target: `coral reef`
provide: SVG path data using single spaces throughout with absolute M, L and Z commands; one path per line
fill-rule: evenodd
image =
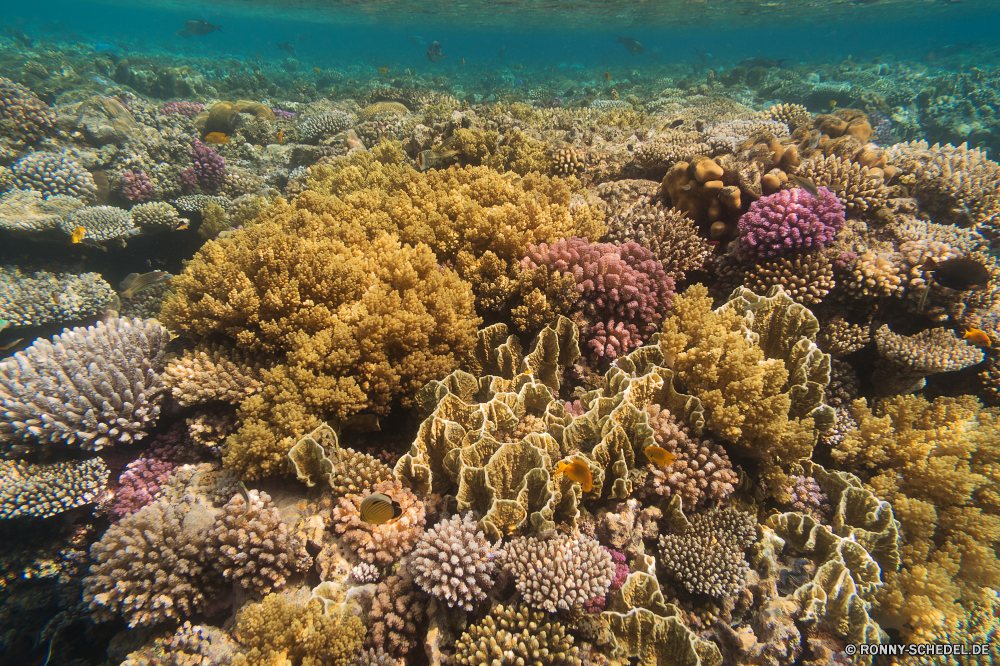
M 513 575 L 518 591 L 531 607 L 554 613 L 558 610 L 568 610 L 581 607 L 595 597 L 605 597 L 615 574 L 615 567 L 610 553 L 596 541 L 585 536 L 574 537 L 550 534 L 542 537 L 520 537 L 512 540 L 504 546 L 500 559 L 503 567 Z
M 118 485 L 114 493 L 114 500 L 110 508 L 111 514 L 116 517 L 128 516 L 134 513 L 157 499 L 163 486 L 177 465 L 169 461 L 152 458 L 141 458 L 128 464 L 118 480 Z
M 110 285 L 105 282 L 98 273 L 71 274 L 67 273 L 54 274 L 42 271 L 27 274 L 12 266 L 0 266 L 0 316 L 14 326 L 35 326 L 56 322 L 68 322 L 93 316 L 101 312 L 112 300 L 115 294 Z
M 28 88 L 5 77 L 0 77 L 0 119 L 3 123 L 4 134 L 14 140 L 25 143 L 35 143 L 54 131 L 56 123 L 56 114 Z
M 96 198 L 97 187 L 91 174 L 71 158 L 63 154 L 47 152 L 36 152 L 23 157 L 11 167 L 17 188 L 25 190 L 35 190 L 46 196 L 59 195 L 72 196 L 90 203 Z
M 109 470 L 101 458 L 93 458 L 80 462 L 67 462 L 52 464 L 33 464 L 8 460 L 0 461 L 0 519 L 8 519 L 26 516 L 45 518 L 89 504 L 103 501 Z
M 476 604 L 484 600 L 493 583 L 494 558 L 499 552 L 485 538 L 470 514 L 445 520 L 426 532 L 416 546 L 409 560 L 414 580 L 426 592 L 446 602 L 449 607 L 457 607 L 468 612 L 474 610 Z
M 710 514 L 694 514 L 690 519 L 690 527 L 682 534 L 664 534 L 659 540 L 662 567 L 690 592 L 709 595 L 721 600 L 734 595 L 745 587 L 749 568 L 744 553 L 756 539 L 756 518 L 751 514 L 741 513 L 729 507 Z
M 762 198 L 752 203 L 747 213 L 740 218 L 738 227 L 741 235 L 740 252 L 744 257 L 757 259 L 768 259 L 812 248 L 822 248 L 831 242 L 845 222 L 843 207 L 832 191 L 820 187 L 818 196 L 814 196 L 801 188 L 779 192 Z
M 168 335 L 166 329 L 153 321 L 116 319 L 109 323 L 100 322 L 94 327 L 68 330 L 49 341 L 39 339 L 31 346 L 0 365 L 0 398 L 4 411 L 0 424 L 0 438 L 7 444 L 18 442 L 32 446 L 57 444 L 93 450 L 142 438 L 159 414 L 159 402 L 164 389 L 160 376 Z
M 500 664 L 530 663 L 539 666 L 550 666 L 555 665 L 578 666 L 582 663 L 578 655 L 578 648 L 573 646 L 574 640 L 563 625 L 541 611 L 532 610 L 525 606 L 509 607 L 498 605 L 480 622 L 469 627 L 457 640 L 455 663 L 464 666 L 486 666 Z
M 370 492 L 386 494 L 400 505 L 402 513 L 397 519 L 380 525 L 371 524 L 361 518 L 360 508 L 365 496 L 351 495 L 339 499 L 331 514 L 334 530 L 342 536 L 344 543 L 363 561 L 383 567 L 391 566 L 416 547 L 423 534 L 426 520 L 424 503 L 398 481 L 387 481 L 373 485 Z

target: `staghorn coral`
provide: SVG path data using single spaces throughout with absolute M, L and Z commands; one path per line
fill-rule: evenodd
M 97 273 L 86 273 L 80 274 L 62 273 L 56 274 L 40 271 L 26 274 L 14 266 L 0 266 L 0 317 L 6 320 L 13 326 L 35 326 L 57 322 L 65 322 L 94 316 L 110 304 L 115 294 L 110 285 Z
M 425 619 L 430 598 L 417 587 L 404 561 L 399 573 L 387 577 L 376 586 L 372 599 L 371 609 L 368 615 L 369 627 L 370 632 L 366 644 L 376 649 L 397 657 L 402 656 L 411 651 L 419 642 L 419 630 Z
M 445 520 L 426 532 L 416 546 L 409 560 L 409 566 L 415 581 L 424 591 L 446 602 L 448 606 L 470 612 L 474 610 L 476 604 L 484 600 L 493 583 L 494 558 L 497 552 L 478 528 L 470 513 Z
M 694 514 L 690 519 L 690 527 L 682 534 L 665 534 L 660 537 L 659 546 L 663 570 L 670 574 L 691 593 L 706 594 L 719 599 L 734 595 L 746 586 L 749 569 L 744 553 L 756 539 L 756 518 L 754 514 L 743 513 L 728 507 L 709 514 Z
M 866 324 L 858 324 L 852 323 L 839 316 L 835 316 L 822 323 L 821 329 L 816 340 L 818 346 L 825 352 L 830 354 L 833 359 L 838 359 L 866 347 L 870 342 L 870 326 Z
M 92 458 L 84 461 L 75 461 L 52 464 L 34 464 L 8 460 L 0 461 L 0 519 L 9 519 L 25 516 L 45 518 L 76 508 L 103 500 L 109 471 L 103 460 L 99 458 Z
M 425 517 L 425 504 L 397 480 L 378 483 L 371 487 L 371 493 L 383 493 L 393 498 L 401 506 L 402 514 L 398 519 L 379 525 L 373 525 L 360 517 L 360 507 L 365 495 L 351 495 L 340 499 L 331 512 L 334 531 L 343 535 L 342 540 L 363 561 L 383 567 L 392 566 L 414 548 L 424 533 Z
M 825 188 L 819 188 L 819 196 L 815 197 L 801 188 L 785 190 L 762 198 L 752 203 L 747 213 L 740 218 L 738 226 L 741 235 L 740 252 L 744 258 L 767 259 L 813 248 L 821 248 L 831 242 L 844 223 L 844 209 L 832 192 Z
M 522 270 L 533 270 L 545 265 L 551 273 L 565 276 L 572 275 L 576 280 L 583 317 L 590 323 L 584 333 L 586 344 L 594 356 L 614 359 L 641 345 L 657 328 L 670 304 L 673 293 L 673 279 L 667 276 L 661 264 L 655 260 L 649 250 L 635 243 L 626 243 L 619 247 L 605 243 L 589 243 L 586 238 L 572 237 L 550 245 L 531 246 L 521 264 Z
M 784 104 L 774 105 L 761 114 L 763 117 L 783 123 L 793 130 L 804 125 L 812 126 L 812 115 L 805 106 L 800 104 L 788 103 L 782 103 Z
M 882 360 L 872 380 L 880 394 L 912 393 L 926 385 L 926 377 L 932 374 L 956 371 L 980 363 L 984 357 L 983 351 L 956 336 L 954 330 L 942 328 L 927 329 L 913 336 L 904 336 L 893 333 L 886 324 L 876 330 L 875 339 Z
M 806 305 L 816 304 L 822 301 L 836 285 L 833 264 L 825 253 L 819 252 L 789 257 L 780 257 L 775 260 L 759 264 L 748 271 L 745 280 L 746 287 L 756 292 L 764 292 L 774 285 L 779 285 L 794 300 Z
M 912 192 L 931 214 L 960 219 L 967 218 L 974 223 L 988 223 L 995 220 L 1000 213 L 1000 195 L 997 187 L 1000 182 L 1000 165 L 986 157 L 985 153 L 978 148 L 970 149 L 965 142 L 959 146 L 934 144 L 929 146 L 925 140 L 892 145 L 888 150 L 889 161 L 912 177 L 913 187 Z
M 270 666 L 280 664 L 288 666 L 347 666 L 360 649 L 367 630 L 359 617 L 342 613 L 326 614 L 322 602 L 316 598 L 301 606 L 273 593 L 266 596 L 261 602 L 246 606 L 237 616 L 236 627 L 240 643 L 247 648 L 246 655 L 237 655 L 231 663 L 235 666 Z
M 248 494 L 250 499 L 249 507 L 242 496 L 236 494 L 223 508 L 223 512 L 209 530 L 204 548 L 212 566 L 227 580 L 238 582 L 244 588 L 263 595 L 283 588 L 290 576 L 308 569 L 312 564 L 312 559 L 290 527 L 282 519 L 279 511 L 273 504 L 269 495 L 252 489 Z
M 885 178 L 882 169 L 861 165 L 854 161 L 835 155 L 824 157 L 817 157 L 803 162 L 799 167 L 797 175 L 811 180 L 816 186 L 824 188 L 834 193 L 840 201 L 848 215 L 854 217 L 863 214 L 872 214 L 886 205 L 891 190 L 884 183 Z
M 650 474 L 647 482 L 653 492 L 667 498 L 679 496 L 685 509 L 690 510 L 709 501 L 721 501 L 733 492 L 738 478 L 724 449 L 718 444 L 707 438 L 700 441 L 698 437 L 692 437 L 687 429 L 681 426 L 669 411 L 654 403 L 645 407 L 653 433 L 655 444 L 671 453 L 676 459 L 666 467 L 649 463 Z
M 635 160 L 646 169 L 664 169 L 669 168 L 678 162 L 686 159 L 690 156 L 710 153 L 711 149 L 700 132 L 673 129 L 669 129 L 657 135 L 653 140 L 641 144 L 635 151 Z
M 108 621 L 118 614 L 122 615 L 131 627 L 152 625 L 167 620 L 179 620 L 202 611 L 213 588 L 207 574 L 209 568 L 205 558 L 205 532 L 187 528 L 198 506 L 181 505 L 163 499 L 147 506 L 110 527 L 99 541 L 91 545 L 90 554 L 94 562 L 85 581 L 84 600 L 96 621 Z
M 574 638 L 563 625 L 544 613 L 524 606 L 512 607 L 498 605 L 481 621 L 471 626 L 458 638 L 455 647 L 454 663 L 463 666 L 518 666 L 525 663 L 534 666 L 580 666 L 579 649 L 573 646 Z
M 855 297 L 877 297 L 897 295 L 903 289 L 902 256 L 896 252 L 880 252 L 872 250 L 867 250 L 858 256 L 845 283 L 848 293 Z
M 215 401 L 222 401 L 237 405 L 247 397 L 260 391 L 263 365 L 260 359 L 239 350 L 220 345 L 204 344 L 190 350 L 185 350 L 182 357 L 169 362 L 164 369 L 163 380 L 165 385 L 180 404 L 186 406 Z
M 15 184 L 18 189 L 39 191 L 47 198 L 54 195 L 72 196 L 89 203 L 96 198 L 97 187 L 91 174 L 71 158 L 61 153 L 35 152 L 23 157 L 11 167 L 15 180 Z
M 551 533 L 540 537 L 517 537 L 504 546 L 500 558 L 503 567 L 513 575 L 517 589 L 531 607 L 554 613 L 558 610 L 568 610 L 581 607 L 595 597 L 605 597 L 616 570 L 612 557 L 597 541 L 583 535 L 575 537 Z
M 56 122 L 56 114 L 29 89 L 5 77 L 0 77 L 0 124 L 3 128 L 4 135 L 19 142 L 30 143 L 37 142 L 55 130 Z
M 145 431 L 158 417 L 163 385 L 159 375 L 168 338 L 167 330 L 153 321 L 115 319 L 109 323 L 99 322 L 93 327 L 68 330 L 49 341 L 39 339 L 30 347 L 0 364 L 0 402 L 5 410 L 0 423 L 0 440 L 8 444 L 15 442 L 46 445 L 60 444 L 94 450 L 120 442 L 129 442 L 145 437 Z

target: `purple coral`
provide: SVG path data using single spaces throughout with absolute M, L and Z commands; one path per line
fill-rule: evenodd
M 131 515 L 155 500 L 159 494 L 162 486 L 177 466 L 176 464 L 153 458 L 141 458 L 128 464 L 118 481 L 119 486 L 115 492 L 114 500 L 110 510 L 113 515 L 119 517 Z
M 204 109 L 204 105 L 199 103 L 184 101 L 178 101 L 174 102 L 167 102 L 160 107 L 160 115 L 181 115 L 189 118 L 193 117 Z
M 792 498 L 791 505 L 794 510 L 811 516 L 821 522 L 828 522 L 831 512 L 831 508 L 828 498 L 819 485 L 815 478 L 806 476 L 793 476 L 788 477 L 793 485 L 782 487 Z
M 590 243 L 587 238 L 572 237 L 549 245 L 530 246 L 527 256 L 521 260 L 522 269 L 530 270 L 545 265 L 552 271 L 575 278 L 580 298 L 576 305 L 590 325 L 583 333 L 586 344 L 597 357 L 617 358 L 641 345 L 658 327 L 670 305 L 674 287 L 673 279 L 666 274 L 662 264 L 655 259 L 650 250 L 632 241 L 619 247 L 608 243 Z
M 276 108 L 272 108 L 272 111 L 278 119 L 283 120 L 290 120 L 294 119 L 296 114 L 285 110 Z
M 122 174 L 122 194 L 127 201 L 134 203 L 147 202 L 153 200 L 155 193 L 153 185 L 145 172 L 142 171 L 135 173 L 130 170 L 125 170 Z
M 216 151 L 195 139 L 188 153 L 192 161 L 192 167 L 186 169 L 180 174 L 178 181 L 183 191 L 189 193 L 200 187 L 205 192 L 213 192 L 217 190 L 226 177 L 225 159 Z
M 760 260 L 785 255 L 797 251 L 823 247 L 832 241 L 845 222 L 844 208 L 835 194 L 820 186 L 817 197 L 800 188 L 784 190 L 762 198 L 752 203 L 748 211 L 740 219 L 738 225 L 741 236 L 741 254 L 744 258 Z

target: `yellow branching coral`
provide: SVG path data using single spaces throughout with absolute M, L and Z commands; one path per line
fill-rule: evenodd
M 297 437 L 316 428 L 327 415 L 342 418 L 364 410 L 384 414 L 397 397 L 405 404 L 428 380 L 449 374 L 472 345 L 479 320 L 474 314 L 472 291 L 454 271 L 440 267 L 427 245 L 407 246 L 383 230 L 369 240 L 359 222 L 332 222 L 329 214 L 311 209 L 307 201 L 324 197 L 305 195 L 295 207 L 282 202 L 273 206 L 274 218 L 222 240 L 207 243 L 173 285 L 175 292 L 161 316 L 172 325 L 197 337 L 222 334 L 242 348 L 285 355 L 285 363 L 264 371 L 263 390 L 241 405 L 242 429 L 227 443 L 226 464 L 250 478 L 286 471 L 286 455 Z
M 810 457 L 818 432 L 832 424 L 832 410 L 821 405 L 824 390 L 830 379 L 830 357 L 819 350 L 812 339 L 818 331 L 818 321 L 805 307 L 794 303 L 776 286 L 763 298 L 742 289 L 724 306 L 714 311 L 705 286 L 697 284 L 676 298 L 671 315 L 664 323 L 659 343 L 667 365 L 673 368 L 685 391 L 701 400 L 706 428 L 740 445 L 746 454 L 773 465 Z
M 893 505 L 905 539 L 900 549 L 903 565 L 900 572 L 887 575 L 887 586 L 880 595 L 883 626 L 901 626 L 905 639 L 935 641 L 947 632 L 959 642 L 973 608 L 988 601 L 992 590 L 1000 584 L 1000 569 L 995 550 L 1000 538 L 1000 512 L 996 500 L 1000 493 L 996 471 L 1000 460 L 1000 411 L 984 408 L 975 396 L 941 397 L 932 402 L 918 396 L 900 396 L 880 401 L 873 410 L 864 400 L 854 401 L 851 412 L 859 427 L 848 433 L 831 453 L 843 465 L 870 475 L 869 486 Z
M 263 601 L 244 608 L 237 617 L 236 635 L 239 641 L 249 649 L 246 655 L 237 655 L 233 662 L 235 666 L 270 666 L 274 664 L 286 664 L 290 666 L 346 666 L 360 650 L 366 631 L 359 617 L 339 614 L 324 615 L 322 602 L 315 598 L 303 607 L 287 601 L 284 597 L 271 593 Z

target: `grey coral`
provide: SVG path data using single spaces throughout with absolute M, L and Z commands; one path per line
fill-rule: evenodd
M 67 219 L 65 218 L 60 226 L 65 233 L 72 235 L 77 228 L 82 227 L 85 231 L 85 238 L 98 241 L 114 239 L 120 237 L 126 237 L 139 233 L 139 229 L 135 227 L 131 213 L 127 210 L 110 206 L 87 206 L 76 211 Z
M 934 374 L 960 370 L 979 363 L 985 358 L 982 350 L 957 337 L 952 329 L 940 328 L 928 329 L 912 336 L 903 336 L 893 332 L 884 324 L 874 335 L 881 358 L 873 378 L 876 390 L 882 395 L 903 394 L 918 390 L 927 384 L 925 377 Z
M 108 621 L 120 613 L 131 627 L 148 626 L 168 620 L 181 620 L 202 610 L 206 602 L 205 592 L 211 588 L 205 556 L 205 532 L 185 528 L 185 520 L 196 507 L 172 504 L 169 500 L 159 500 L 110 527 L 100 540 L 91 546 L 90 554 L 94 562 L 84 582 L 83 601 L 88 604 L 95 621 Z
M 0 266 L 0 318 L 6 319 L 13 326 L 36 326 L 44 324 L 74 321 L 99 314 L 111 303 L 115 295 L 110 285 L 97 273 L 72 274 L 68 273 L 55 274 L 43 271 L 26 274 L 14 266 Z
M 611 554 L 595 540 L 584 535 L 572 536 L 547 533 L 541 537 L 518 537 L 509 542 L 502 551 L 501 558 L 504 568 L 512 573 L 516 587 L 528 605 L 553 613 L 562 610 L 578 609 L 592 599 L 606 596 L 615 572 L 615 567 Z
M 336 110 L 331 112 L 312 116 L 305 119 L 300 128 L 303 138 L 312 141 L 322 140 L 333 136 L 351 127 L 354 123 L 354 117 L 348 113 Z
M 41 518 L 50 517 L 69 510 L 102 500 L 109 473 L 108 467 L 101 458 L 93 458 L 83 461 L 70 461 L 52 464 L 34 464 L 17 461 L 0 461 L 0 520 L 26 516 Z
M 241 495 L 234 496 L 225 506 L 222 514 L 209 530 L 205 549 L 208 557 L 217 571 L 227 580 L 238 582 L 242 587 L 264 595 L 283 588 L 291 575 L 308 569 L 313 563 L 302 542 L 294 535 L 267 493 L 251 490 L 248 494 L 250 501 L 249 508 Z
M 90 201 L 95 200 L 97 193 L 97 187 L 91 174 L 73 159 L 61 153 L 43 152 L 29 153 L 12 166 L 16 187 L 23 190 L 35 190 L 46 196 L 55 195 L 71 196 Z
M 756 539 L 756 519 L 752 514 L 744 513 L 728 508 L 709 514 L 696 514 L 690 518 L 690 526 L 684 534 L 667 534 L 660 537 L 661 566 L 691 593 L 705 594 L 721 599 L 736 593 L 746 585 L 749 566 L 743 553 Z
M 446 602 L 449 607 L 461 609 L 468 612 L 474 610 L 475 604 L 484 600 L 493 583 L 496 549 L 485 537 L 470 514 L 445 520 L 426 532 L 412 553 L 410 566 L 416 583 L 428 593 Z
M 159 415 L 159 403 L 165 388 L 159 375 L 169 337 L 167 330 L 155 321 L 115 319 L 109 323 L 99 322 L 93 327 L 66 330 L 50 342 L 42 339 L 0 364 L 0 442 L 10 444 L 18 442 L 47 445 L 58 444 L 95 450 L 121 442 L 140 440 Z

